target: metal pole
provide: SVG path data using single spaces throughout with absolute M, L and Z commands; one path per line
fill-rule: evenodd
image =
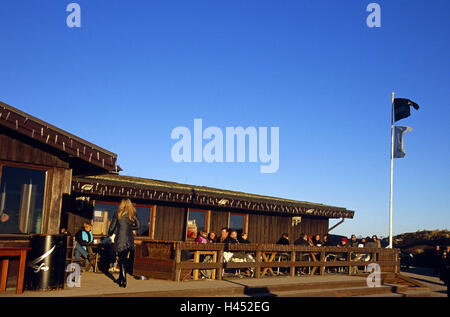
M 392 100 L 391 121 L 391 147 L 390 168 L 390 191 L 389 212 L 389 248 L 393 248 L 392 224 L 392 212 L 393 190 L 393 169 L 394 157 L 393 159 L 394 151 L 394 97 L 395 93 L 393 91 L 392 93 Z

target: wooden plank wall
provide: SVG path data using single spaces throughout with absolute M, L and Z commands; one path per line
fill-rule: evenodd
M 328 218 L 316 218 L 302 217 L 302 222 L 296 226 L 292 226 L 291 221 L 291 217 L 287 216 L 274 215 L 250 214 L 249 217 L 248 233 L 250 242 L 259 243 L 276 243 L 283 233 L 288 233 L 290 240 L 292 243 L 300 237 L 302 233 L 311 234 L 318 234 L 322 235 L 326 233 L 328 228 Z
M 13 138 L 2 133 L 2 130 L 0 130 L 0 160 L 12 161 L 16 162 L 58 167 L 62 167 L 69 168 L 69 163 L 62 161 L 58 157 L 51 154 L 39 148 L 33 146 L 17 139 Z
M 220 237 L 221 230 L 222 228 L 227 227 L 228 227 L 228 212 L 218 211 L 212 210 L 211 212 L 210 227 L 210 232 L 214 232 L 218 238 L 219 235 Z
M 71 190 L 72 176 L 72 169 L 57 168 L 53 168 L 47 171 L 47 178 L 46 191 L 44 205 L 42 233 L 53 234 L 58 234 L 60 229 L 61 211 L 63 194 L 70 194 Z
M 162 205 L 158 205 L 156 208 L 155 226 L 154 237 L 155 240 L 166 240 L 185 241 L 185 229 L 186 225 L 187 209 L 183 207 L 168 206 Z

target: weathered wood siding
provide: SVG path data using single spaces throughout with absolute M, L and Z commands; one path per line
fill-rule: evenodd
M 42 228 L 42 233 L 53 234 L 58 234 L 60 229 L 61 214 L 62 200 L 63 194 L 70 194 L 71 190 L 72 174 L 72 169 L 57 168 L 53 168 L 47 171 L 46 191 L 44 201 L 43 223 Z
M 8 136 L 4 134 L 0 127 L 0 160 L 11 161 L 21 163 L 27 163 L 31 164 L 49 166 L 65 168 L 69 168 L 69 163 L 63 161 L 56 156 L 39 148 L 26 143 L 18 139 Z
M 161 205 L 157 205 L 156 208 L 154 240 L 166 240 L 185 241 L 185 231 L 186 225 L 187 209 L 182 207 L 168 206 Z

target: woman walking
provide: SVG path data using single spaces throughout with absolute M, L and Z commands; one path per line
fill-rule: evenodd
M 123 199 L 120 204 L 117 212 L 115 212 L 110 225 L 108 235 L 112 235 L 115 234 L 114 245 L 114 249 L 119 259 L 119 271 L 120 269 L 119 277 L 115 282 L 121 287 L 127 287 L 127 282 L 126 277 L 127 269 L 133 261 L 134 253 L 134 235 L 133 231 L 140 229 L 140 224 L 139 220 L 136 216 L 136 211 L 130 199 Z

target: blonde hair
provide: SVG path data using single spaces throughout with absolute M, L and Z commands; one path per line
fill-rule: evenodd
M 120 204 L 119 207 L 118 214 L 118 218 L 119 220 L 123 218 L 121 217 L 128 216 L 130 221 L 135 221 L 136 210 L 132 203 L 130 199 L 123 199 Z

